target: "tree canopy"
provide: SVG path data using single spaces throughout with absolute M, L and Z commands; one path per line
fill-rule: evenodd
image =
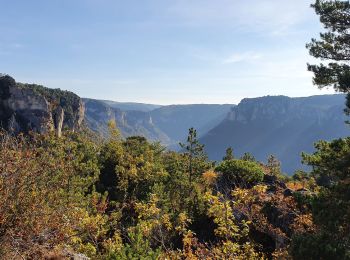
M 331 86 L 337 91 L 345 93 L 349 93 L 350 91 L 350 11 L 350 5 L 349 1 L 333 1 L 317 0 L 312 6 L 319 17 L 326 31 L 321 33 L 319 39 L 312 39 L 310 43 L 306 45 L 311 55 L 324 61 L 328 62 L 315 65 L 308 65 L 308 70 L 314 73 L 314 83 L 321 88 Z M 346 111 L 348 115 L 350 112 L 350 95 L 348 94 L 346 106 Z

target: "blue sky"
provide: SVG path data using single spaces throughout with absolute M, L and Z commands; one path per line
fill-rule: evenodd
M 126 0 L 0 0 L 1 11 L 0 22 L 0 72 L 12 75 L 17 81 L 42 84 L 48 87 L 70 90 L 84 97 L 122 101 L 131 101 L 164 104 L 207 103 L 238 103 L 242 98 L 271 95 L 306 96 L 317 94 L 333 93 L 331 90 L 320 91 L 312 83 L 312 75 L 306 71 L 306 63 L 314 61 L 308 55 L 305 45 L 312 37 L 316 37 L 321 29 L 318 18 L 310 7 L 311 0 Z

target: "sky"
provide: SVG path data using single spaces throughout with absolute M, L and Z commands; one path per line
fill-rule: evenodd
M 0 0 L 1 11 L 0 20 L 0 72 L 9 74 L 19 82 L 36 83 L 52 88 L 59 88 L 72 91 L 83 97 L 121 101 L 127 101 L 162 104 L 217 103 L 238 103 L 242 98 L 270 95 L 305 96 L 333 93 L 332 90 L 320 90 L 312 84 L 312 74 L 306 70 L 306 63 L 316 61 L 308 55 L 305 45 L 313 37 L 317 37 L 322 28 L 318 18 L 310 7 L 311 0 L 122 0 Z

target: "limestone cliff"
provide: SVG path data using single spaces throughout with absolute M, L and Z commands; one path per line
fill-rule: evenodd
M 224 150 L 231 146 L 234 150 L 236 156 L 240 157 L 246 152 L 253 154 L 258 161 L 265 161 L 271 153 L 274 155 L 282 162 L 282 170 L 291 174 L 296 170 L 304 167 L 301 163 L 301 152 L 312 153 L 314 150 L 313 144 L 319 140 L 330 140 L 347 136 L 349 135 L 349 127 L 343 122 L 347 119 L 343 112 L 345 97 L 344 95 L 324 95 L 301 98 L 292 98 L 284 96 L 268 96 L 264 97 L 243 99 L 237 106 L 233 107 L 222 122 L 212 129 L 204 136 L 200 140 L 204 145 L 210 159 L 215 160 L 220 160 L 224 155 Z
M 38 85 L 17 83 L 13 78 L 7 75 L 0 75 L 0 126 L 6 130 L 13 131 L 16 133 L 22 132 L 26 133 L 30 131 L 41 133 L 46 133 L 54 130 L 59 137 L 64 129 L 78 130 L 81 127 L 84 116 L 84 105 L 80 98 L 76 95 L 70 92 L 57 89 L 49 89 Z
M 90 99 L 84 99 L 86 109 L 86 113 L 85 120 L 88 127 L 94 131 L 103 135 L 104 136 L 108 136 L 108 121 L 115 121 L 123 137 L 135 136 L 136 135 L 145 137 L 152 141 L 160 141 L 166 145 L 170 143 L 170 138 L 155 125 L 153 123 L 151 115 L 147 112 L 141 111 L 124 111 L 118 108 L 110 106 L 106 102 L 98 100 Z

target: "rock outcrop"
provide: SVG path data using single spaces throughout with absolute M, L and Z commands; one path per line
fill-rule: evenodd
M 0 126 L 6 130 L 17 133 L 22 132 L 27 133 L 30 131 L 41 133 L 46 133 L 55 131 L 59 137 L 65 128 L 75 131 L 81 127 L 84 116 L 84 106 L 82 100 L 76 95 L 70 92 L 57 89 L 49 89 L 38 85 L 17 83 L 13 78 L 7 75 L 0 75 Z
M 348 126 L 344 123 L 347 119 L 343 112 L 345 100 L 345 95 L 325 95 L 321 96 L 314 96 L 303 98 L 291 98 L 283 96 L 270 96 L 257 98 L 243 99 L 237 107 L 233 107 L 224 120 L 199 139 L 204 145 L 210 159 L 215 160 L 220 160 L 224 155 L 224 151 L 231 146 L 234 150 L 237 157 L 242 156 L 245 152 L 249 152 L 259 161 L 266 161 L 269 155 L 274 154 L 281 162 L 283 171 L 291 175 L 297 169 L 308 170 L 301 163 L 301 158 L 300 154 L 303 152 L 310 153 L 314 151 L 314 143 L 320 140 L 330 140 L 347 136 L 349 132 Z
M 108 124 L 109 121 L 115 121 L 123 137 L 136 136 L 142 136 L 152 141 L 160 141 L 164 144 L 170 144 L 170 138 L 156 126 L 153 123 L 151 115 L 147 112 L 139 111 L 124 111 L 118 108 L 113 107 L 104 102 L 99 100 L 89 99 L 84 99 L 86 109 L 86 113 L 85 117 L 86 125 L 92 130 L 99 133 L 103 136 L 107 137 L 109 133 Z
M 234 202 L 233 213 L 236 219 L 248 221 L 252 223 L 250 227 L 250 236 L 253 241 L 263 246 L 264 252 L 268 257 L 268 259 L 272 259 L 272 254 L 276 254 L 275 259 L 289 259 L 282 256 L 287 250 L 293 236 L 307 232 L 311 232 L 315 228 L 313 224 L 309 206 L 299 202 L 311 197 L 313 193 L 309 191 L 302 193 L 298 190 L 294 190 L 290 183 L 283 180 L 275 176 L 265 174 L 263 180 L 259 185 L 248 189 L 244 189 L 244 193 L 236 193 L 246 195 L 232 198 Z M 282 254 L 280 257 L 277 254 Z

